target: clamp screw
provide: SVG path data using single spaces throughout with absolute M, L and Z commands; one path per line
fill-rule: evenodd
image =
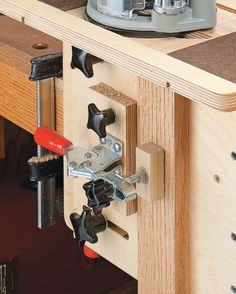
M 147 184 L 149 180 L 149 178 L 148 173 L 145 168 L 141 167 L 140 167 L 138 171 L 137 171 L 132 175 L 129 177 L 129 181 L 131 184 L 138 183 Z

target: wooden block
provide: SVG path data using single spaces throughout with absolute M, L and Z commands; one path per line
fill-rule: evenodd
M 135 151 L 137 144 L 137 105 L 136 101 L 127 96 L 122 93 L 115 90 L 111 87 L 103 83 L 98 83 L 100 84 L 90 87 L 89 91 L 88 96 L 89 103 L 95 103 L 98 108 L 102 110 L 105 109 L 110 108 L 114 111 L 116 118 L 115 123 L 107 127 L 107 133 L 117 138 L 124 143 L 124 158 L 123 162 L 124 166 L 124 175 L 131 175 L 135 170 Z M 94 132 L 90 132 L 93 136 L 97 142 L 98 141 L 97 136 Z
M 156 145 L 152 143 L 147 143 L 136 148 L 136 168 L 138 169 L 142 167 L 147 171 L 148 175 L 148 180 L 147 184 L 141 183 L 136 183 L 137 194 L 142 197 L 149 201 L 153 201 L 161 199 L 164 197 L 164 150 Z
M 136 101 L 127 96 L 122 93 L 115 90 L 111 87 L 103 83 L 96 84 L 98 85 L 90 87 L 88 94 L 89 103 L 95 103 L 97 107 L 101 110 L 111 108 L 115 113 L 116 119 L 115 123 L 107 127 L 107 133 L 117 138 L 124 143 L 124 147 L 123 165 L 124 167 L 124 175 L 128 176 L 132 174 L 135 170 L 135 151 L 137 144 L 137 105 Z M 136 200 L 127 203 L 115 202 L 111 205 L 117 210 L 124 215 L 130 215 L 136 212 L 137 210 Z M 98 137 L 94 132 L 90 131 L 89 134 L 90 142 L 90 146 L 98 145 Z
M 0 117 L 0 159 L 4 158 L 5 154 L 4 138 L 4 118 L 2 117 Z

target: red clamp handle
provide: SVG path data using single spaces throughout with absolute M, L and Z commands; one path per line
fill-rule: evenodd
M 66 150 L 67 150 L 73 146 L 72 142 L 67 139 L 50 128 L 45 126 L 41 126 L 35 131 L 34 135 L 34 139 L 37 145 L 39 145 L 49 150 L 61 155 L 64 155 Z

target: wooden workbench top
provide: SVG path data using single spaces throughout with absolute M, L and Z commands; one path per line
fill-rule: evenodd
M 228 111 L 236 109 L 236 84 L 204 71 L 184 62 L 163 54 L 165 45 L 172 46 L 172 51 L 185 47 L 189 47 L 198 41 L 192 39 L 178 40 L 175 38 L 162 40 L 158 39 L 144 40 L 137 39 L 133 40 L 123 37 L 87 22 L 81 16 L 81 12 L 76 10 L 73 13 L 65 12 L 35 0 L 31 1 L 23 0 L 0 0 L 0 11 L 5 14 L 24 22 L 30 26 L 47 33 L 65 42 L 67 42 L 98 57 L 115 65 L 120 66 L 148 80 L 164 86 L 169 85 L 173 91 L 193 100 L 224 111 Z M 236 22 L 236 15 L 219 9 L 219 19 L 218 24 L 215 29 L 208 31 L 211 38 L 230 33 L 235 30 Z M 198 42 L 202 42 L 208 40 L 203 38 Z
M 48 35 L 23 24 L 6 16 L 1 15 L 0 18 L 0 122 L 2 121 L 1 117 L 5 118 L 31 133 L 34 133 L 36 126 L 36 87 L 35 82 L 29 81 L 29 77 L 31 70 L 31 58 L 57 52 L 62 52 L 62 42 Z M 62 79 L 56 79 L 56 122 L 57 130 L 62 133 L 63 129 L 62 89 Z M 3 134 L 0 127 L 0 143 L 1 141 L 1 134 Z

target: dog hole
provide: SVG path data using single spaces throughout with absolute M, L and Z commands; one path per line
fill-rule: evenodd
M 48 44 L 44 43 L 40 43 L 40 42 L 35 44 L 31 47 L 37 50 L 43 50 L 48 48 L 49 47 Z

